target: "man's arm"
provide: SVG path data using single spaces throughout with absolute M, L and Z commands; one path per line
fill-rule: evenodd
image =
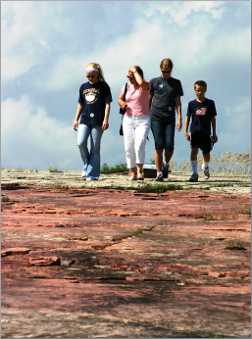
M 178 121 L 177 122 L 177 129 L 180 130 L 181 130 L 182 126 L 182 105 L 181 101 L 180 96 L 177 96 L 175 99 L 175 109 L 176 107 Z

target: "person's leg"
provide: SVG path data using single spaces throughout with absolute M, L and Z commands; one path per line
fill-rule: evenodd
M 143 180 L 144 176 L 143 171 L 143 166 L 145 158 L 145 152 L 147 137 L 149 132 L 150 126 L 150 121 L 149 117 L 148 117 L 142 116 L 144 117 L 136 117 L 134 118 L 135 126 L 135 146 L 134 144 L 136 157 L 137 174 L 137 178 L 141 180 Z
M 164 139 L 164 127 L 162 123 L 156 120 L 151 119 L 151 128 L 154 139 L 155 145 L 155 164 L 157 172 L 157 178 L 155 179 L 160 179 L 160 182 L 163 178 L 162 169 L 163 163 L 163 159 Z
M 167 124 L 165 128 L 165 134 L 164 132 L 165 140 L 165 163 L 163 167 L 163 176 L 167 178 L 168 176 L 169 167 L 169 163 L 173 155 L 174 149 L 175 128 L 175 122 L 174 120 L 171 124 Z
M 84 172 L 86 176 L 86 172 L 90 157 L 90 154 L 88 150 L 87 144 L 91 129 L 87 125 L 83 124 L 80 124 L 78 128 L 77 139 L 77 145 L 78 145 L 82 161 L 83 161 L 83 171 L 84 171 L 83 176 L 84 178 Z
M 196 174 L 198 174 L 197 163 L 198 148 L 196 147 L 192 147 L 191 150 L 191 158 L 192 172 Z
M 135 132 L 134 134 L 133 118 L 126 115 L 124 115 L 123 122 L 123 127 L 124 145 L 125 155 L 127 167 L 129 170 L 129 178 L 132 180 L 136 179 L 136 161 L 134 148 Z
M 210 176 L 209 166 L 210 158 L 210 154 L 212 146 L 211 144 L 211 140 L 210 136 L 206 135 L 204 136 L 202 136 L 202 143 L 201 147 L 203 155 L 203 158 L 202 169 L 206 178 L 208 179 Z
M 189 180 L 189 181 L 193 182 L 197 182 L 198 180 L 198 169 L 197 158 L 199 147 L 199 145 L 198 134 L 196 133 L 192 134 L 191 135 L 191 158 L 190 156 L 192 170 L 192 174 Z
M 102 126 L 95 126 L 91 128 L 90 139 L 90 158 L 89 163 L 87 167 L 86 174 L 87 172 L 87 177 L 93 179 L 98 179 L 100 175 L 100 149 L 101 139 L 103 131 L 101 127 Z

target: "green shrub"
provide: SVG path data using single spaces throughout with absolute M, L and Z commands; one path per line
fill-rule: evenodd
M 112 166 L 110 166 L 106 163 L 104 163 L 101 168 L 101 173 L 105 174 L 118 173 L 127 171 L 127 167 L 126 164 L 120 164 Z

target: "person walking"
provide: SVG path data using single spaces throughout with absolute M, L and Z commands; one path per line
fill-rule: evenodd
M 153 134 L 155 145 L 155 163 L 157 172 L 156 181 L 163 181 L 164 177 L 168 177 L 169 167 L 169 161 L 171 160 L 174 150 L 175 125 L 176 121 L 176 111 L 177 113 L 177 129 L 180 131 L 182 127 L 182 106 L 180 97 L 183 96 L 183 91 L 181 81 L 170 76 L 173 68 L 173 63 L 171 59 L 165 57 L 160 64 L 161 76 L 155 78 L 150 81 L 150 93 L 151 97 L 150 101 L 151 111 L 151 129 Z M 165 163 L 163 160 L 163 153 L 165 153 Z
M 110 104 L 112 101 L 112 97 L 110 88 L 104 78 L 101 66 L 97 63 L 89 63 L 85 69 L 87 81 L 80 86 L 79 91 L 79 97 L 74 120 L 72 125 L 73 129 L 78 131 L 77 136 L 77 142 L 83 164 L 82 178 L 88 180 L 98 180 L 100 175 L 100 145 L 103 132 L 109 127 L 109 122 Z M 88 139 L 90 139 L 90 148 L 88 148 Z
M 150 117 L 149 102 L 150 98 L 149 89 L 149 83 L 145 81 L 143 71 L 139 66 L 136 65 L 129 68 L 127 76 L 128 80 L 125 94 L 125 84 L 123 87 L 118 99 L 119 106 L 125 111 L 122 124 L 123 130 L 125 155 L 127 166 L 129 170 L 129 180 L 144 180 L 144 173 L 143 168 L 145 157 L 146 139 L 147 141 L 148 134 L 150 127 Z
M 191 158 L 192 174 L 188 181 L 193 182 L 198 182 L 198 171 L 197 160 L 198 150 L 201 149 L 203 155 L 203 159 L 202 170 L 207 180 L 210 176 L 209 164 L 210 160 L 210 153 L 213 147 L 213 144 L 217 142 L 218 138 L 216 132 L 216 116 L 217 114 L 214 100 L 209 99 L 204 96 L 207 90 L 207 83 L 203 80 L 199 80 L 194 83 L 194 89 L 196 98 L 188 103 L 187 115 L 185 121 L 185 136 L 188 141 L 190 141 L 191 147 Z M 188 130 L 190 124 L 190 133 Z

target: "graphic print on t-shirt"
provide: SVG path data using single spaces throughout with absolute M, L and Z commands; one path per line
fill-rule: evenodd
M 206 107 L 202 107 L 202 108 L 197 109 L 195 113 L 197 116 L 202 116 L 206 115 L 207 109 Z
M 86 103 L 88 104 L 92 104 L 96 102 L 98 98 L 99 94 L 99 89 L 93 88 L 90 88 L 83 90 L 83 94 L 85 97 Z

